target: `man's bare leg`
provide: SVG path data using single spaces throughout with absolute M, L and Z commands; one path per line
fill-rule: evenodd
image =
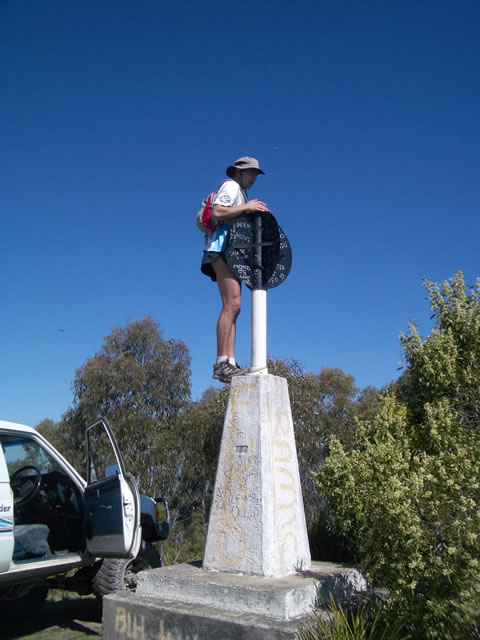
M 212 265 L 217 277 L 217 282 L 222 302 L 222 308 L 217 323 L 217 357 L 226 356 L 234 359 L 236 320 L 240 312 L 241 304 L 241 285 L 222 258 L 218 258 Z

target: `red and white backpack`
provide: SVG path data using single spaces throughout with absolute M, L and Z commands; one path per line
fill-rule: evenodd
M 221 187 L 228 180 L 225 180 L 218 186 L 216 191 L 209 194 L 206 198 L 202 200 L 202 206 L 196 215 L 196 222 L 198 229 L 208 237 L 212 237 L 218 227 L 212 217 L 213 200 Z

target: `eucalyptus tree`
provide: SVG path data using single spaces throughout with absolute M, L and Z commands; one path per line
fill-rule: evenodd
M 100 351 L 88 358 L 76 372 L 72 386 L 74 395 L 73 406 L 67 410 L 58 426 L 63 448 L 80 469 L 84 466 L 84 430 L 89 423 L 102 416 L 108 419 L 113 429 L 127 467 L 136 476 L 142 491 L 150 495 L 157 494 L 168 496 L 178 487 L 178 474 L 185 455 L 177 435 L 178 417 L 190 401 L 190 355 L 184 343 L 165 336 L 149 315 L 140 320 L 129 322 L 123 327 L 116 327 L 105 338 Z

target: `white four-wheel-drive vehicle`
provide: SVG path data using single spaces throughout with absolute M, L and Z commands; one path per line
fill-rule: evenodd
M 106 419 L 99 419 L 86 429 L 87 465 L 87 482 L 44 437 L 29 427 L 0 420 L 0 611 L 11 612 L 13 607 L 28 607 L 29 611 L 42 605 L 50 588 L 69 590 L 82 594 L 94 593 L 100 595 L 135 587 L 135 575 L 139 570 L 161 566 L 159 554 L 151 543 L 168 537 L 168 506 L 160 507 L 160 500 L 140 496 L 134 479 L 126 470 L 111 429 Z

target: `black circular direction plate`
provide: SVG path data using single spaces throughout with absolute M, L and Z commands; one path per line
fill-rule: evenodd
M 262 288 L 269 289 L 277 286 L 283 282 L 288 275 L 292 262 L 292 254 L 290 245 L 286 236 L 271 213 L 262 213 L 262 241 L 261 276 Z M 230 226 L 227 239 L 225 254 L 226 261 L 233 273 L 250 289 L 254 288 L 253 272 L 255 267 L 254 235 L 252 214 L 247 213 L 235 219 Z

